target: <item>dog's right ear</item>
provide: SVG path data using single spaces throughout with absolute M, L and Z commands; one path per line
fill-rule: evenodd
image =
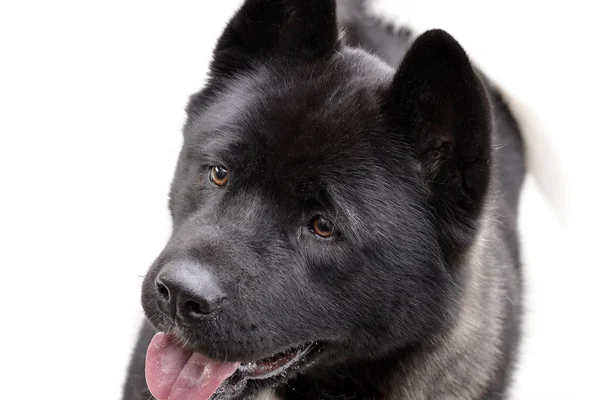
M 211 68 L 212 77 L 228 77 L 251 68 L 253 64 L 271 56 L 279 56 L 291 58 L 299 62 L 325 56 L 332 52 L 338 44 L 338 36 L 335 7 L 335 0 L 246 0 L 227 26 L 217 44 Z

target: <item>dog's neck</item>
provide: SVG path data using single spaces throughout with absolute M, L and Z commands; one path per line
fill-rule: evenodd
M 455 323 L 449 331 L 442 334 L 443 338 L 437 341 L 437 345 L 422 352 L 418 352 L 402 362 L 399 374 L 390 381 L 391 386 L 385 393 L 395 394 L 402 393 L 402 398 L 419 399 L 443 398 L 448 399 L 483 399 L 488 397 L 499 379 L 504 379 L 502 375 L 507 361 L 503 359 L 504 349 L 505 322 L 507 313 L 514 312 L 513 307 L 518 307 L 519 298 L 511 299 L 511 284 L 506 277 L 513 275 L 502 270 L 513 267 L 511 262 L 502 263 L 497 260 L 511 260 L 506 256 L 498 256 L 498 252 L 507 252 L 506 247 L 499 235 L 499 223 L 493 219 L 493 212 L 489 212 L 483 222 L 466 262 L 463 279 L 464 290 Z

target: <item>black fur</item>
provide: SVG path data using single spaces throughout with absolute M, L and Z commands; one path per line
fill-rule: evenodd
M 183 145 L 171 190 L 170 207 L 174 223 L 173 236 L 145 277 L 142 302 L 150 323 L 159 330 L 174 329 L 173 323 L 156 309 L 154 280 L 164 264 L 172 260 L 193 259 L 215 273 L 228 297 L 217 317 L 192 327 L 179 326 L 176 331 L 194 349 L 215 358 L 254 361 L 307 342 L 319 342 L 319 350 L 310 355 L 310 365 L 269 381 L 252 381 L 238 398 L 247 398 L 270 386 L 284 399 L 362 398 L 373 399 L 417 398 L 413 382 L 420 368 L 436 368 L 431 358 L 462 325 L 461 315 L 466 315 L 477 268 L 496 268 L 484 285 L 503 294 L 474 300 L 500 315 L 504 327 L 496 332 L 502 343 L 497 360 L 485 360 L 487 381 L 457 374 L 444 368 L 437 371 L 442 382 L 455 380 L 467 398 L 493 398 L 506 389 L 518 339 L 520 295 L 516 208 L 524 171 L 522 142 L 514 119 L 496 91 L 473 68 L 463 48 L 448 34 L 439 30 L 426 32 L 411 44 L 409 36 L 371 23 L 380 33 L 365 28 L 366 17 L 357 3 L 343 2 L 339 11 L 345 15 L 346 41 L 339 39 L 334 0 L 248 0 L 231 20 L 216 47 L 208 85 L 190 101 Z M 132 363 L 124 399 L 145 400 L 150 396 L 143 384 L 143 352 L 154 329 L 145 325 Z M 478 237 L 485 233 L 495 237 L 497 249 L 485 249 L 486 267 L 481 267 L 472 254 Z M 309 223 L 316 214 L 334 221 L 334 235 L 327 240 L 314 235 Z M 230 174 L 228 185 L 220 189 L 209 181 L 209 168 L 225 164 Z M 381 59 L 353 46 L 359 45 L 378 53 L 371 37 L 383 33 L 390 36 Z M 474 332 L 473 340 L 484 349 L 496 346 L 483 332 Z M 418 393 L 438 393 L 423 380 Z M 397 55 L 390 51 L 390 44 L 398 43 Z

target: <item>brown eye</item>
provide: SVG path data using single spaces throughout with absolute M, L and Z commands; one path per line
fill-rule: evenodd
M 327 219 L 319 215 L 315 216 L 311 222 L 311 228 L 314 233 L 319 236 L 323 238 L 330 238 L 333 234 L 333 226 L 331 222 Z
M 226 185 L 228 181 L 228 173 L 226 168 L 222 166 L 213 166 L 212 168 L 211 166 L 210 177 L 210 181 L 216 185 L 222 187 Z

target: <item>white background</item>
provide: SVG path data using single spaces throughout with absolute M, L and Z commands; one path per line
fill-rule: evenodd
M 1 397 L 8 399 L 118 399 L 125 368 L 142 313 L 138 298 L 142 275 L 161 249 L 171 229 L 166 208 L 168 187 L 181 140 L 180 134 L 187 97 L 203 85 L 212 46 L 239 1 L 14 1 L 2 0 L 0 7 L 0 287 L 0 365 Z M 521 221 L 528 291 L 526 337 L 513 397 L 520 399 L 600 399 L 596 386 L 600 370 L 598 362 L 600 263 L 598 257 L 598 202 L 600 131 L 597 121 L 599 111 L 598 13 L 591 2 L 504 1 L 500 2 L 396 1 L 377 1 L 376 9 L 386 11 L 420 29 L 442 27 L 458 39 L 484 71 L 532 109 L 545 127 L 543 140 L 554 146 L 557 154 L 546 153 L 547 143 L 536 151 L 547 171 L 559 168 L 566 179 L 550 179 L 550 183 L 566 192 L 565 209 L 553 200 L 566 225 L 562 228 L 536 185 L 529 179 L 524 196 Z

